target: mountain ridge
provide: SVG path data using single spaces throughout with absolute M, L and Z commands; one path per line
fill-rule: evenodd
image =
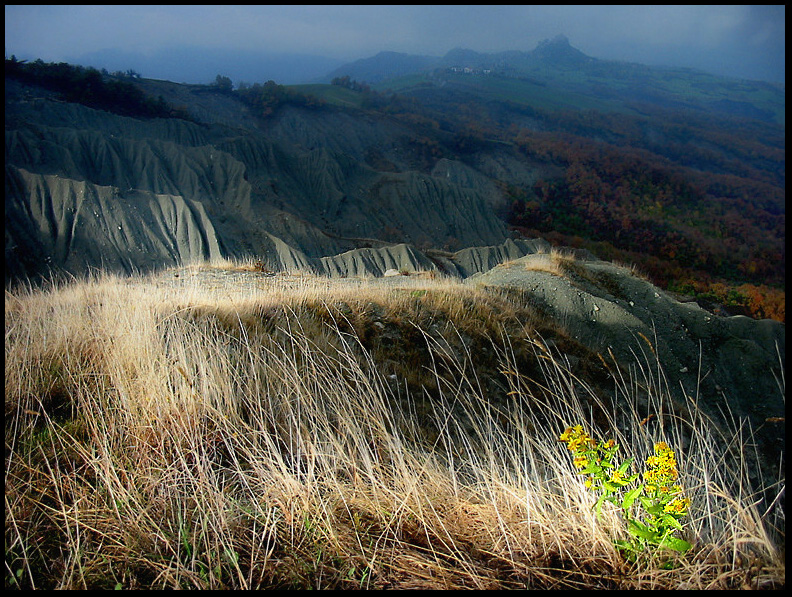
M 422 56 L 382 51 L 374 57 L 361 59 L 338 67 L 319 81 L 328 83 L 345 76 L 362 83 L 370 84 L 381 90 L 390 89 L 401 92 L 416 84 L 436 84 L 447 79 L 449 74 L 479 75 L 483 74 L 515 80 L 526 79 L 541 85 L 553 85 L 571 93 L 586 93 L 622 103 L 626 100 L 652 103 L 669 107 L 684 107 L 709 110 L 725 114 L 747 113 L 750 117 L 784 123 L 784 85 L 726 77 L 693 68 L 652 66 L 632 62 L 601 59 L 589 56 L 573 46 L 563 34 L 540 41 L 531 52 L 515 50 L 491 53 L 482 53 L 462 48 L 452 49 L 443 56 Z
M 590 56 L 573 46 L 567 36 L 560 34 L 539 41 L 533 50 L 509 50 L 493 52 L 482 52 L 462 47 L 453 48 L 441 56 L 411 54 L 404 52 L 382 51 L 373 56 L 361 58 L 341 65 L 316 81 L 329 82 L 335 77 L 346 75 L 356 78 L 358 65 L 371 66 L 378 63 L 386 67 L 390 58 L 398 60 L 407 65 L 413 59 L 419 68 L 433 68 L 455 66 L 466 66 L 465 62 L 474 63 L 467 65 L 481 67 L 486 64 L 491 67 L 501 63 L 530 60 L 540 64 L 597 65 L 626 65 L 663 71 L 682 71 L 733 80 L 747 80 L 743 78 L 718 75 L 693 67 L 661 66 L 652 66 L 626 60 L 602 59 Z M 378 83 L 385 77 L 381 74 L 375 74 L 373 80 L 358 77 L 359 82 Z M 756 80 L 754 81 L 777 87 L 785 87 L 781 84 Z

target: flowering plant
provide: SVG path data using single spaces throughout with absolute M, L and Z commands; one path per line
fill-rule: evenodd
M 667 548 L 680 552 L 690 550 L 691 544 L 677 536 L 676 532 L 682 530 L 681 518 L 686 516 L 690 500 L 684 496 L 681 486 L 677 484 L 678 472 L 674 451 L 664 442 L 657 442 L 654 447 L 654 454 L 646 459 L 647 470 L 641 475 L 628 473 L 634 459 L 628 459 L 618 465 L 614 460 L 619 447 L 612 439 L 597 442 L 584 431 L 580 424 L 565 430 L 559 438 L 573 454 L 573 464 L 581 475 L 586 475 L 585 486 L 600 495 L 594 507 L 599 515 L 604 501 L 611 502 L 620 508 L 626 521 L 630 540 L 618 540 L 614 543 L 633 562 L 650 546 Z M 644 514 L 636 518 L 631 512 L 636 502 L 642 506 Z M 632 489 L 626 489 L 641 477 L 643 482 Z

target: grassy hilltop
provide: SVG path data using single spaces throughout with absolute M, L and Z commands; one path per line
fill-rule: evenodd
M 662 366 L 644 345 L 645 363 L 633 368 L 586 351 L 538 313 L 520 292 L 414 274 L 390 284 L 280 275 L 258 289 L 216 287 L 198 280 L 175 288 L 144 278 L 102 277 L 41 290 L 6 291 L 6 588 L 761 588 L 784 586 L 783 516 L 778 501 L 757 501 L 758 491 L 781 497 L 784 484 L 750 488 L 751 439 L 743 429 L 719 429 L 698 410 L 679 408 L 663 390 Z M 612 542 L 627 535 L 619 510 L 606 503 L 601 516 L 558 435 L 575 423 L 618 442 L 622 458 L 634 457 L 637 471 L 657 441 L 667 441 L 677 452 L 680 484 L 691 501 L 683 535 L 694 547 L 685 554 L 652 549 L 636 564 L 626 559 Z M 573 360 L 592 370 L 601 358 L 612 376 L 583 378 L 572 373 Z M 618 403 L 608 400 L 597 384 L 615 386 Z

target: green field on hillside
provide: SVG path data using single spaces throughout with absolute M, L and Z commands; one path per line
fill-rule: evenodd
M 300 85 L 291 85 L 287 87 L 301 94 L 313 96 L 323 100 L 329 104 L 343 107 L 360 108 L 364 97 L 361 93 L 337 85 L 323 84 L 302 84 Z

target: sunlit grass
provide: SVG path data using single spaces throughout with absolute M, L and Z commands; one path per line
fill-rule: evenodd
M 751 441 L 738 430 L 725 436 L 699 412 L 687 422 L 674 414 L 652 367 L 613 370 L 623 407 L 614 409 L 567 369 L 563 358 L 545 345 L 537 331 L 549 332 L 517 297 L 454 282 L 406 276 L 395 286 L 352 281 L 336 285 L 323 278 L 282 276 L 263 289 L 237 294 L 226 288 L 208 289 L 189 279 L 176 288 L 157 286 L 149 279 L 102 278 L 48 289 L 6 292 L 6 500 L 6 588 L 728 588 L 778 586 L 784 582 L 783 520 L 777 503 L 761 502 L 748 484 L 743 455 Z M 673 570 L 629 563 L 612 543 L 624 530 L 617 511 L 604 507 L 600 517 L 558 434 L 580 420 L 619 442 L 626 456 L 644 460 L 658 440 L 680 446 L 679 480 L 691 502 L 685 531 L 693 549 L 677 556 Z M 499 364 L 500 402 L 487 397 L 482 338 Z M 533 355 L 531 375 L 524 368 L 523 353 Z M 637 395 L 651 388 L 649 403 L 639 405 Z M 783 495 L 783 487 L 771 486 L 771 495 Z M 642 426 L 648 412 L 658 416 Z

